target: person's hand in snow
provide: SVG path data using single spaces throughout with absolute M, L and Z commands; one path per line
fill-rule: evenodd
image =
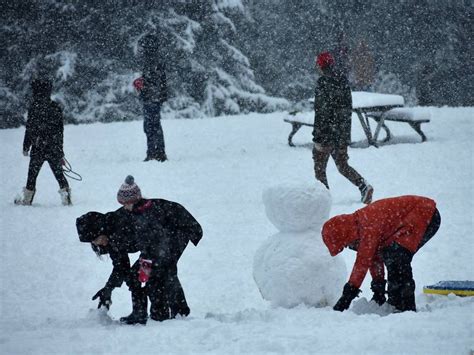
M 353 299 L 358 296 L 358 295 L 361 291 L 357 288 L 353 286 L 349 283 L 346 283 L 344 287 L 342 296 L 341 297 L 333 308 L 336 311 L 341 311 L 341 312 L 348 309 Z

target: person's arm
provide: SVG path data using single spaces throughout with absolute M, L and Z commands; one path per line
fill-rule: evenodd
M 166 70 L 164 65 L 160 65 L 159 68 L 159 74 L 160 78 L 159 83 L 159 89 L 160 103 L 164 103 L 168 98 L 168 87 L 167 83 Z
M 374 258 L 376 258 L 376 255 L 379 244 L 379 237 L 377 233 L 362 236 L 358 247 L 357 256 L 349 279 L 349 283 L 356 288 L 360 288 L 368 270 L 373 266 Z
M 50 115 L 48 118 L 47 128 L 49 133 L 48 140 L 49 143 L 56 153 L 62 157 L 64 157 L 63 144 L 64 128 L 63 115 L 62 110 L 59 104 L 53 101 L 50 104 Z
M 111 260 L 112 258 L 113 269 L 105 285 L 106 288 L 112 289 L 116 288 L 121 287 L 122 284 L 126 279 L 130 270 L 130 260 L 128 254 L 125 252 L 120 252 L 111 248 L 110 254 Z
M 92 300 L 96 300 L 98 297 L 99 301 L 98 308 L 101 308 L 103 306 L 109 309 L 112 302 L 111 296 L 113 289 L 122 285 L 123 281 L 127 280 L 130 270 L 130 264 L 129 259 L 127 253 L 120 253 L 110 248 L 109 254 L 110 254 L 113 264 L 113 269 L 111 274 L 109 278 L 104 287 L 97 292 L 92 298 Z
M 379 252 L 377 252 L 373 258 L 372 263 L 369 270 L 372 278 L 374 280 L 383 280 L 385 275 L 384 270 L 384 266 L 382 258 Z
M 28 154 L 27 153 L 30 149 L 34 140 L 37 135 L 36 118 L 34 111 L 33 105 L 30 105 L 28 112 L 28 116 L 27 119 L 24 139 L 23 144 L 23 151 L 26 156 Z
M 364 279 L 367 272 L 371 266 L 378 247 L 378 238 L 370 235 L 368 236 L 362 236 L 358 247 L 356 260 L 349 280 L 344 286 L 343 293 L 333 309 L 341 312 L 348 309 L 353 299 L 357 297 L 360 292 L 360 287 Z
M 314 143 L 324 144 L 325 136 L 328 135 L 328 123 L 327 119 L 328 113 L 328 97 L 326 81 L 324 77 L 320 77 L 316 86 L 315 91 L 314 110 L 315 114 L 314 118 L 313 139 Z
M 55 104 L 56 108 L 57 122 L 57 140 L 58 148 L 63 158 L 64 156 L 63 144 L 64 136 L 64 118 L 63 113 L 61 107 L 57 104 Z

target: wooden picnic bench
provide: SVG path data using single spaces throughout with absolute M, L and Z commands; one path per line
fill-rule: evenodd
M 353 111 L 357 116 L 367 138 L 368 144 L 378 147 L 378 137 L 382 128 L 386 132 L 386 136 L 383 142 L 390 140 L 392 135 L 385 123 L 386 121 L 403 122 L 408 123 L 421 137 L 423 143 L 427 139 L 421 128 L 421 124 L 429 122 L 429 114 L 417 112 L 410 108 L 403 107 L 404 102 L 403 97 L 396 95 L 392 95 L 362 92 L 352 92 L 353 106 Z M 296 117 L 297 112 L 290 112 L 289 117 L 283 120 L 293 126 L 288 138 L 288 145 L 294 146 L 292 140 L 294 136 L 302 126 L 308 126 L 313 127 L 314 123 L 314 119 L 307 116 Z M 369 117 L 376 121 L 377 125 L 373 134 L 369 122 Z
M 391 135 L 390 131 L 386 125 L 385 126 L 385 121 L 402 122 L 408 123 L 411 127 L 413 129 L 421 136 L 422 142 L 426 142 L 427 138 L 421 128 L 421 124 L 430 122 L 430 117 L 428 113 L 415 112 L 414 110 L 407 108 L 395 108 L 385 112 L 368 112 L 367 116 L 375 120 L 378 125 L 374 133 L 373 141 L 377 142 L 378 134 L 380 130 L 379 126 L 383 127 L 387 135 L 384 141 L 387 141 L 391 139 Z

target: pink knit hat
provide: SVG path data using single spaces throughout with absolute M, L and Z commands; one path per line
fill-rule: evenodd
M 133 176 L 130 175 L 126 177 L 124 184 L 122 184 L 117 194 L 117 199 L 120 204 L 124 205 L 129 204 L 133 204 L 139 201 L 142 197 L 141 192 L 139 187 L 135 184 Z

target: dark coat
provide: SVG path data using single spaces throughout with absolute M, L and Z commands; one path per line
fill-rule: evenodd
M 44 157 L 49 157 L 55 159 L 60 159 L 64 156 L 63 149 L 63 135 L 64 127 L 62 110 L 58 104 L 50 99 L 51 91 L 51 87 L 44 83 L 41 83 L 37 85 L 33 95 L 33 100 L 28 110 L 28 116 L 23 145 L 23 151 L 29 151 L 31 147 L 31 156 L 36 155 Z
M 314 103 L 315 117 L 313 133 L 313 142 L 318 143 L 324 146 L 345 147 L 349 145 L 351 141 L 351 122 L 352 100 L 351 92 L 347 78 L 342 74 L 335 75 L 331 70 L 327 70 L 318 80 L 315 92 L 315 101 Z
M 145 103 L 154 102 L 164 103 L 167 100 L 168 96 L 167 77 L 166 79 L 165 65 L 158 63 L 156 64 L 152 64 L 146 65 L 144 69 L 142 74 L 143 80 L 143 87 L 140 93 L 140 97 Z
M 188 241 L 192 242 L 197 245 L 202 236 L 202 230 L 200 225 L 188 211 L 178 203 L 161 199 L 155 199 L 149 200 L 143 199 L 134 206 L 134 210 L 130 212 L 122 208 L 104 215 L 96 212 L 91 212 L 78 218 L 76 224 L 80 240 L 84 242 L 90 242 L 102 233 L 110 238 L 107 247 L 99 247 L 93 246 L 94 250 L 100 254 L 109 254 L 113 264 L 113 270 L 105 286 L 111 288 L 120 287 L 125 280 L 129 288 L 137 288 L 137 279 L 136 270 L 131 268 L 129 253 L 141 252 L 140 257 L 154 260 L 154 274 L 164 274 L 170 266 L 175 266 Z
M 178 203 L 162 199 L 141 199 L 133 208 L 135 231 L 139 245 L 140 250 L 145 258 L 149 258 L 155 260 L 159 260 L 163 258 L 163 253 L 170 249 L 163 246 L 163 240 L 181 240 L 190 241 L 196 246 L 202 237 L 202 229 L 200 225 L 197 221 L 183 206 Z

